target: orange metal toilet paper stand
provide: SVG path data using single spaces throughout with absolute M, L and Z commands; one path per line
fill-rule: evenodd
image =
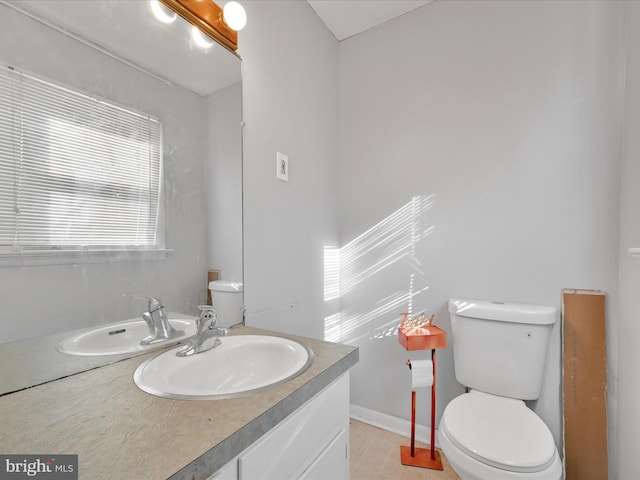
M 435 449 L 435 403 L 436 381 L 436 349 L 446 347 L 446 332 L 438 327 L 431 324 L 435 315 L 426 320 L 423 313 L 413 319 L 409 319 L 409 313 L 402 313 L 403 317 L 402 323 L 398 330 L 399 342 L 407 351 L 431 349 L 431 353 L 433 372 L 433 382 L 431 388 L 431 426 L 430 449 L 415 448 L 415 415 L 416 391 L 412 390 L 411 439 L 411 446 L 400 446 L 401 464 L 438 470 L 443 470 L 440 452 Z M 407 364 L 411 369 L 411 361 L 407 360 Z

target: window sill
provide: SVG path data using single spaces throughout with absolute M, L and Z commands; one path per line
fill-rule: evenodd
M 110 263 L 121 262 L 163 260 L 174 250 L 170 249 L 139 250 L 76 250 L 42 251 L 11 253 L 0 253 L 0 268 L 17 268 L 35 266 Z

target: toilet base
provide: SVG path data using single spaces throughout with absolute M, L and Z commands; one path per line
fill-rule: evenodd
M 400 446 L 401 462 L 404 465 L 426 468 L 437 470 L 443 470 L 443 467 L 439 451 L 436 448 L 435 452 L 434 459 L 431 458 L 431 450 L 422 448 L 414 448 L 414 457 L 411 456 L 411 447 L 407 446 Z

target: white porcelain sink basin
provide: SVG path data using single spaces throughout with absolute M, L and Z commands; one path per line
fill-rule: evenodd
M 56 350 L 69 355 L 88 356 L 113 355 L 142 352 L 173 345 L 195 334 L 196 330 L 195 318 L 172 318 L 169 313 L 169 323 L 177 330 L 186 331 L 183 336 L 150 345 L 140 345 L 140 341 L 149 334 L 149 330 L 145 322 L 141 319 L 133 319 L 104 325 L 83 330 L 69 337 L 56 346 Z
M 313 363 L 313 352 L 302 344 L 290 339 L 266 335 L 233 335 L 220 338 L 222 344 L 210 350 L 186 357 L 176 357 L 174 348 L 146 361 L 138 367 L 134 375 L 134 381 L 143 391 L 162 397 L 180 399 L 209 399 L 229 397 L 253 393 L 267 389 L 290 380 L 305 371 Z

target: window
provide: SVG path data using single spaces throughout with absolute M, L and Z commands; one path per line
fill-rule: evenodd
M 0 254 L 39 252 L 70 251 L 154 250 L 160 248 L 158 231 L 161 176 L 162 138 L 162 125 L 152 117 L 21 72 L 9 67 L 0 67 Z

